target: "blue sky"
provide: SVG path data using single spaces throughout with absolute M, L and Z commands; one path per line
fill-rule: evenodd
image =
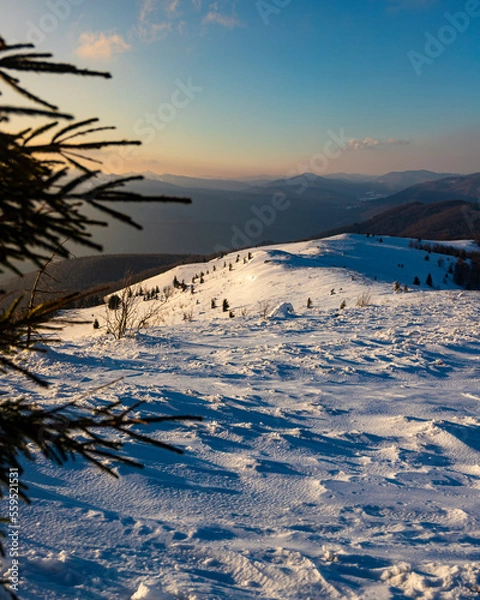
M 112 71 L 113 81 L 31 76 L 23 79 L 36 91 L 54 99 L 81 118 L 99 115 L 105 124 L 117 124 L 120 136 L 140 139 L 145 143 L 139 153 L 105 155 L 105 169 L 119 172 L 150 170 L 199 176 L 283 175 L 308 170 L 321 174 L 340 171 L 376 173 L 413 168 L 463 172 L 477 171 L 480 152 L 480 81 L 478 75 L 480 52 L 480 2 L 476 0 L 445 2 L 441 0 L 376 0 L 329 2 L 306 0 L 47 0 L 0 0 L 4 38 L 17 41 L 32 39 L 42 51 L 52 51 L 57 58 L 96 69 Z

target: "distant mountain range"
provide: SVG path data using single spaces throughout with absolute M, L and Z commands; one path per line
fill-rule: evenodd
M 448 177 L 457 176 L 457 175 L 450 173 L 437 173 L 426 170 L 408 170 L 410 171 L 394 172 L 388 173 L 377 178 L 375 181 L 378 185 L 381 185 L 389 189 L 393 193 L 412 186 L 440 180 Z
M 437 173 L 426 170 L 411 170 L 399 172 L 391 172 L 381 176 L 341 173 L 319 176 L 308 172 L 292 178 L 270 178 L 266 176 L 242 180 L 228 179 L 207 179 L 168 174 L 159 175 L 150 171 L 142 173 L 145 179 L 162 182 L 180 187 L 191 188 L 231 191 L 248 190 L 254 187 L 262 186 L 269 187 L 290 182 L 290 185 L 294 185 L 295 180 L 306 178 L 313 187 L 328 187 L 328 181 L 334 190 L 341 183 L 356 184 L 359 188 L 348 187 L 344 189 L 358 194 L 359 189 L 369 191 L 375 190 L 386 195 L 392 194 L 414 185 L 450 177 L 457 177 L 451 173 Z
M 159 181 L 180 187 L 198 189 L 214 189 L 227 191 L 240 190 L 246 190 L 255 185 L 260 185 L 268 182 L 270 179 L 256 178 L 244 181 L 225 179 L 213 179 L 197 178 L 168 174 L 160 175 L 149 171 L 142 173 L 146 180 Z M 131 173 L 128 175 L 136 175 L 136 173 Z
M 125 271 L 131 271 L 137 281 L 164 271 L 179 263 L 203 260 L 203 256 L 235 247 L 253 247 L 268 242 L 296 241 L 344 233 L 365 233 L 437 240 L 480 239 L 480 205 L 479 200 L 480 174 L 446 177 L 426 171 L 409 172 L 382 175 L 379 182 L 362 181 L 362 176 L 319 177 L 311 174 L 251 186 L 243 190 L 229 190 L 181 187 L 161 179 L 148 179 L 132 184 L 133 188 L 146 194 L 192 195 L 194 202 L 190 207 L 171 204 L 129 203 L 120 207 L 145 226 L 144 232 L 138 232 L 116 222 L 111 224 L 103 238 L 107 254 L 80 258 L 54 264 L 50 272 L 58 283 L 53 285 L 55 293 L 83 290 L 106 284 L 109 292 L 122 286 Z M 14 278 L 2 281 L 1 287 L 8 292 L 30 290 L 35 276 L 33 272 L 22 279 Z M 428 180 L 391 195 L 374 198 L 386 189 L 424 177 Z
M 425 204 L 417 202 L 394 207 L 366 221 L 324 232 L 319 236 L 326 237 L 342 233 L 368 233 L 435 240 L 458 240 L 469 239 L 480 240 L 480 208 L 475 204 L 459 200 Z
M 384 203 L 380 203 L 382 207 L 399 205 L 414 201 L 426 203 L 444 201 L 455 199 L 473 202 L 480 200 L 480 173 L 475 173 L 467 176 L 449 176 L 439 179 L 416 184 L 392 195 L 386 199 Z
M 389 209 L 414 202 L 433 203 L 441 201 L 460 200 L 475 203 L 479 199 L 480 175 L 453 175 L 422 170 L 389 173 L 381 176 L 371 176 L 338 173 L 334 175 L 320 176 L 308 173 L 285 179 L 233 180 L 195 178 L 147 173 L 145 180 L 130 183 L 130 189 L 149 195 L 164 195 L 193 198 L 192 205 L 161 204 L 144 202 L 123 204 L 114 207 L 128 213 L 145 228 L 140 232 L 119 222 L 110 222 L 109 228 L 93 230 L 94 238 L 103 244 L 105 254 L 194 254 L 205 255 L 234 248 L 307 239 L 321 232 L 334 229 L 344 231 L 354 223 L 361 223 L 376 216 Z M 71 248 L 76 256 L 85 255 L 86 249 L 75 246 Z M 88 214 L 95 218 L 104 217 L 94 210 Z M 101 175 L 101 180 L 108 179 L 108 175 Z

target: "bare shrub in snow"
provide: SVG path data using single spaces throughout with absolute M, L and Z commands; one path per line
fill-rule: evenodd
M 358 297 L 356 302 L 356 306 L 361 307 L 365 307 L 370 305 L 371 304 L 372 296 L 370 292 L 366 291 L 365 291 Z
M 112 335 L 116 339 L 120 339 L 124 337 L 129 333 L 135 333 L 147 327 L 158 315 L 161 305 L 155 301 L 147 304 L 142 301 L 142 297 L 138 293 L 138 289 L 130 285 L 131 276 L 127 275 L 124 282 L 124 288 L 109 298 L 107 302 L 105 317 L 106 331 L 108 335 Z M 114 297 L 117 298 L 113 304 L 116 308 L 111 308 L 111 304 L 110 300 Z
M 272 308 L 271 302 L 267 300 L 265 300 L 259 302 L 259 309 L 260 315 L 264 318 L 266 318 L 270 312 Z
M 165 286 L 162 291 L 163 291 L 163 293 L 165 300 L 167 300 L 171 297 L 173 296 L 174 290 L 172 286 Z

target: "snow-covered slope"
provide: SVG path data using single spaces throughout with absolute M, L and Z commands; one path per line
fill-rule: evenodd
M 443 283 L 451 258 L 438 266 L 438 256 L 409 248 L 406 240 L 340 236 L 333 239 L 255 249 L 209 263 L 181 267 L 144 283 L 144 289 L 170 286 L 174 276 L 190 285 L 192 277 L 204 270 L 204 283 L 170 297 L 161 307 L 163 324 L 121 341 L 106 337 L 104 330 L 78 324 L 66 330 L 63 343 L 46 355 L 32 357 L 30 367 L 53 381 L 46 393 L 9 379 L 10 393 L 32 392 L 42 403 L 57 404 L 75 396 L 92 405 L 118 398 L 127 404 L 144 399 L 147 412 L 158 414 L 191 413 L 205 417 L 203 422 L 164 428 L 154 434 L 186 450 L 181 458 L 138 444 L 128 443 L 127 452 L 147 465 L 143 472 L 120 466 L 121 480 L 109 478 L 80 462 L 63 471 L 40 459 L 26 476 L 34 503 L 22 509 L 22 598 L 29 600 L 164 600 L 168 599 L 243 600 L 258 598 L 284 600 L 425 598 L 430 599 L 472 599 L 480 594 L 480 358 L 478 293 L 458 290 L 449 280 Z M 122 377 L 121 382 L 88 395 L 88 391 Z M 409 293 L 394 293 L 394 280 L 409 287 Z M 227 297 L 235 318 L 222 311 L 222 299 Z M 432 275 L 435 291 L 424 284 L 428 273 Z M 192 321 L 183 321 L 183 313 L 193 310 Z M 218 298 L 219 308 L 211 309 L 211 298 Z M 411 286 L 416 275 L 423 285 Z M 271 308 L 275 317 L 262 318 Z
M 320 240 L 271 246 L 235 252 L 209 262 L 181 266 L 147 280 L 140 286 L 146 291 L 159 288 L 159 300 L 139 304 L 138 310 L 155 312 L 153 323 L 171 325 L 186 320 L 213 320 L 229 317 L 230 310 L 236 316 L 265 316 L 281 302 L 291 302 L 297 314 L 308 315 L 307 304 L 309 298 L 315 311 L 339 309 L 344 301 L 346 307 L 354 307 L 362 296 L 370 296 L 369 301 L 377 305 L 391 301 L 396 281 L 411 292 L 432 289 L 425 283 L 429 273 L 432 277 L 433 287 L 439 290 L 458 289 L 448 269 L 455 264 L 456 258 L 409 248 L 409 239 L 386 237 L 381 238 L 350 234 Z M 103 306 L 80 313 L 80 317 L 97 318 L 103 327 L 106 311 Z M 176 289 L 171 297 L 166 300 L 162 291 L 172 286 L 174 278 L 186 284 L 185 290 Z M 91 327 L 68 329 L 67 337 L 91 331 Z M 469 249 L 471 242 L 452 242 L 456 246 Z M 231 309 L 223 313 L 221 304 L 226 298 Z M 420 285 L 414 285 L 415 276 L 419 279 Z M 97 335 L 105 335 L 102 326 Z M 212 310 L 212 300 L 215 300 L 216 308 Z

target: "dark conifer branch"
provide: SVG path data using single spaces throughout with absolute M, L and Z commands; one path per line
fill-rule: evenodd
M 0 106 L 0 124 L 8 121 L 10 116 L 45 117 L 51 120 L 35 128 L 29 127 L 15 133 L 0 131 L 0 268 L 19 273 L 14 261 L 30 260 L 41 267 L 54 251 L 61 258 L 68 258 L 70 252 L 60 243 L 66 238 L 95 250 L 101 250 L 101 246 L 93 240 L 89 229 L 93 226 L 107 226 L 106 222 L 85 215 L 85 206 L 96 208 L 111 217 L 140 228 L 130 217 L 107 206 L 105 202 L 145 201 L 190 203 L 190 199 L 161 196 L 145 197 L 124 187 L 144 177 L 122 177 L 94 185 L 101 171 L 88 168 L 83 162 L 100 162 L 84 153 L 105 148 L 141 144 L 131 140 L 72 142 L 76 138 L 114 129 L 97 125 L 96 117 L 61 127 L 47 143 L 37 139 L 55 130 L 60 119 L 73 120 L 73 116 L 58 111 L 55 105 L 26 90 L 8 71 L 79 75 L 111 78 L 110 74 L 78 68 L 70 64 L 50 62 L 51 54 L 30 52 L 31 44 L 9 45 L 0 37 L 0 81 L 33 103 L 33 107 Z M 53 409 L 46 409 L 27 399 L 0 399 L 0 499 L 7 492 L 9 468 L 17 468 L 21 474 L 24 459 L 31 460 L 39 453 L 60 465 L 79 456 L 116 477 L 110 461 L 137 467 L 143 466 L 121 452 L 125 440 L 132 439 L 181 454 L 178 448 L 144 434 L 137 428 L 164 422 L 202 420 L 191 416 L 138 416 L 133 413 L 142 407 L 139 402 L 126 409 L 119 401 L 100 408 L 89 409 L 74 401 Z M 73 302 L 82 298 L 84 294 L 70 294 L 64 297 L 21 308 L 21 297 L 14 300 L 9 308 L 0 314 L 0 370 L 21 374 L 42 387 L 48 383 L 17 360 L 18 354 L 39 349 L 38 342 L 45 342 L 45 333 L 52 337 L 69 319 L 58 314 Z M 20 482 L 20 497 L 29 503 L 26 486 Z M 122 435 L 120 440 L 111 438 L 113 433 Z M 72 172 L 72 165 L 82 173 Z M 0 555 L 4 551 L 0 541 Z
M 108 72 L 102 72 L 85 69 L 80 69 L 73 65 L 68 63 L 57 63 L 46 60 L 38 60 L 41 59 L 49 59 L 54 56 L 50 53 L 17 53 L 10 56 L 0 57 L 0 69 L 9 69 L 19 71 L 28 71 L 40 73 L 72 74 L 82 76 L 94 76 L 109 79 L 113 76 Z
M 74 119 L 73 115 L 68 114 L 64 113 L 55 112 L 32 108 L 26 107 L 10 106 L 0 105 L 0 115 L 4 114 L 5 115 L 30 116 L 36 116 L 54 118 L 60 118 L 68 120 L 72 120 Z M 6 120 L 4 117 L 2 120 Z
M 58 121 L 53 121 L 55 122 L 48 123 L 32 131 L 31 129 L 24 132 L 20 132 L 17 137 L 22 140 L 24 146 L 30 141 L 35 138 L 50 130 L 58 125 Z
M 9 85 L 16 91 L 20 94 L 35 102 L 44 106 L 54 111 L 58 111 L 58 107 L 48 102 L 41 99 L 24 88 L 19 85 L 19 80 L 10 76 L 6 73 L 0 70 L 0 78 Z

